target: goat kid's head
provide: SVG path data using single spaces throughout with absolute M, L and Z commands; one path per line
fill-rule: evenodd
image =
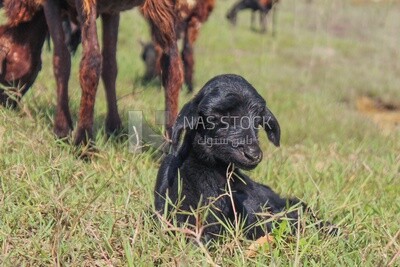
M 242 77 L 230 74 L 218 76 L 207 82 L 194 99 L 185 105 L 181 111 L 173 128 L 172 141 L 174 153 L 184 159 L 191 152 L 199 159 L 208 164 L 222 164 L 227 165 L 231 163 L 242 169 L 254 169 L 262 159 L 262 152 L 259 145 L 258 136 L 259 125 L 264 128 L 270 141 L 277 147 L 280 143 L 280 129 L 277 119 L 267 107 L 265 101 L 257 92 L 255 88 Z M 185 136 L 181 142 L 181 135 Z

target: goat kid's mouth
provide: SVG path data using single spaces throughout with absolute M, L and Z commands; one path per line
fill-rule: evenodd
M 251 170 L 257 167 L 258 163 L 253 162 L 253 163 L 237 162 L 233 162 L 235 165 L 236 166 L 240 169 L 247 170 Z
M 236 154 L 231 160 L 231 162 L 235 164 L 238 167 L 245 170 L 249 170 L 253 169 L 261 162 L 262 158 L 262 154 L 261 150 L 248 150 L 240 149 L 234 154 Z

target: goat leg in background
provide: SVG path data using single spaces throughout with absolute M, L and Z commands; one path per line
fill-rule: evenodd
M 272 11 L 272 36 L 275 36 L 276 34 L 277 18 L 277 8 L 278 0 L 274 0 L 273 2 Z
M 186 20 L 183 28 L 184 30 L 184 36 L 182 54 L 182 58 L 184 66 L 184 70 L 185 82 L 188 87 L 189 92 L 193 92 L 193 77 L 195 61 L 194 54 L 194 45 L 198 37 L 200 29 L 203 23 L 206 22 L 211 13 L 214 8 L 215 4 L 215 0 L 208 0 L 206 1 L 198 1 L 191 14 Z
M 237 20 L 237 13 L 241 10 L 246 8 L 246 4 L 245 6 L 244 1 L 241 0 L 235 4 L 228 12 L 226 16 L 226 17 L 232 25 L 236 26 Z
M 268 11 L 262 10 L 260 10 L 260 19 L 261 33 L 266 33 L 267 31 L 267 15 Z
M 166 123 L 167 137 L 170 138 L 172 134 L 172 128 L 176 119 L 178 112 L 179 102 L 179 93 L 183 83 L 183 72 L 182 63 L 179 55 L 177 46 L 176 45 L 168 49 L 168 53 L 164 51 L 161 59 L 162 79 L 162 83 L 165 90 L 165 99 L 166 119 Z
M 228 12 L 226 16 L 230 23 L 235 26 L 237 22 L 237 13 L 241 10 L 245 8 L 246 8 L 243 2 L 241 0 L 233 6 Z
M 54 71 L 54 75 L 56 80 L 57 92 L 57 104 L 54 123 L 54 133 L 59 139 L 68 136 L 73 127 L 69 108 L 68 97 L 68 83 L 70 75 L 71 63 L 71 56 L 65 41 L 65 37 L 62 24 L 63 20 L 60 7 L 56 1 L 48 0 L 43 5 L 44 10 L 51 38 L 54 45 L 53 63 Z
M 96 24 L 96 18 L 97 14 L 96 9 L 96 3 L 88 6 L 89 10 L 77 9 L 79 18 L 79 21 L 86 23 L 81 23 L 82 37 L 82 42 L 83 54 L 80 65 L 80 81 L 82 92 L 79 116 L 79 120 L 74 142 L 74 145 L 85 144 L 92 138 L 94 111 L 94 107 L 97 89 L 101 73 L 102 63 L 102 56 L 99 45 Z M 84 0 L 76 0 L 76 6 L 80 7 L 84 6 L 83 3 Z
M 173 0 L 160 1 L 154 0 L 147 0 L 142 8 L 142 12 L 149 21 L 151 26 L 155 43 L 163 49 L 163 54 L 161 57 L 161 61 L 162 83 L 165 90 L 166 129 L 168 138 L 170 138 L 173 125 L 176 119 L 178 112 L 179 93 L 183 83 L 183 69 L 181 60 L 178 52 L 176 31 L 175 33 L 176 18 L 175 9 Z
M 194 44 L 198 36 L 199 30 L 201 25 L 200 21 L 196 18 L 191 18 L 185 30 L 184 36 L 184 40 L 182 54 L 182 59 L 184 66 L 184 72 L 185 82 L 188 87 L 189 92 L 193 92 L 193 85 L 194 59 Z
M 106 133 L 111 134 L 121 128 L 121 120 L 118 111 L 116 95 L 116 87 L 117 69 L 116 52 L 117 48 L 118 32 L 120 16 L 119 14 L 114 14 L 110 15 L 106 14 L 102 14 L 101 18 L 103 22 L 103 49 L 102 54 L 103 60 L 102 77 L 106 92 L 107 104 L 108 111 L 106 119 Z
M 258 8 L 260 15 L 260 28 L 261 28 L 260 32 L 262 33 L 266 33 L 267 31 L 267 15 L 271 9 L 274 3 L 274 0 L 258 0 L 257 2 Z
M 255 25 L 256 15 L 256 11 L 252 10 L 251 13 L 251 26 L 250 26 L 252 30 L 255 30 L 256 29 Z

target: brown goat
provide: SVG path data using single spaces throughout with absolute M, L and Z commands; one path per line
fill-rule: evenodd
M 246 9 L 250 9 L 252 11 L 251 20 L 251 26 L 254 30 L 255 16 L 255 12 L 258 11 L 260 12 L 260 18 L 261 32 L 267 32 L 267 22 L 266 17 L 268 13 L 275 5 L 280 0 L 240 0 L 231 8 L 226 17 L 235 26 L 237 22 L 237 13 L 242 10 Z M 275 11 L 274 14 L 273 21 L 275 16 Z
M 185 82 L 190 92 L 193 92 L 193 75 L 195 63 L 193 49 L 194 51 L 194 44 L 196 41 L 202 24 L 207 20 L 215 5 L 215 0 L 179 0 L 176 5 L 176 10 L 178 17 L 176 27 L 176 31 L 178 38 L 183 38 L 183 46 L 181 55 L 184 66 L 184 74 Z M 153 40 L 153 43 L 147 44 L 143 44 L 143 49 L 142 58 L 145 62 L 146 66 L 146 72 L 144 78 L 147 81 L 153 79 L 161 74 L 160 61 L 162 49 L 156 45 Z
M 68 82 L 70 74 L 71 60 L 63 32 L 63 9 L 67 9 L 70 17 L 75 18 L 82 32 L 82 43 L 83 53 L 80 68 L 80 81 L 82 92 L 78 125 L 75 136 L 74 144 L 87 143 L 92 137 L 92 132 L 96 91 L 101 76 L 105 86 L 107 99 L 108 109 L 106 121 L 106 131 L 111 133 L 120 128 L 121 122 L 117 107 L 115 85 L 117 73 L 116 51 L 120 12 L 139 6 L 150 23 L 156 44 L 164 50 L 161 58 L 162 82 L 166 92 L 166 128 L 171 129 L 177 115 L 179 91 L 183 82 L 182 71 L 182 64 L 179 57 L 176 41 L 175 24 L 175 7 L 174 0 L 159 1 L 155 0 L 60 0 L 4 0 L 4 6 L 10 24 L 17 25 L 22 22 L 29 21 L 43 8 L 49 30 L 50 35 L 54 45 L 54 56 L 53 60 L 54 70 L 57 86 L 57 106 L 55 118 L 54 133 L 61 138 L 66 137 L 72 129 L 72 122 L 68 104 Z M 99 14 L 103 22 L 103 48 L 101 52 L 97 34 L 96 19 Z

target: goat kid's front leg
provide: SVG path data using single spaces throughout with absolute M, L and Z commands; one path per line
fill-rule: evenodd
M 194 44 L 198 36 L 199 30 L 201 25 L 200 21 L 196 18 L 192 18 L 189 22 L 186 28 L 185 32 L 183 48 L 182 53 L 182 58 L 184 66 L 184 73 L 185 83 L 187 84 L 189 92 L 193 92 L 193 76 L 195 60 L 194 59 Z
M 68 83 L 70 75 L 71 63 L 71 57 L 64 39 L 64 33 L 62 23 L 61 11 L 59 5 L 54 1 L 49 0 L 44 2 L 43 6 L 49 30 L 54 46 L 53 65 L 57 88 L 57 104 L 54 125 L 54 133 L 59 138 L 67 137 L 73 128 L 69 107 L 68 90 Z
M 103 60 L 102 77 L 106 92 L 107 103 L 108 107 L 108 111 L 106 119 L 106 133 L 111 134 L 121 128 L 121 120 L 118 111 L 116 95 L 116 81 L 118 69 L 117 70 L 116 52 L 117 48 L 118 32 L 120 16 L 119 14 L 115 14 L 111 15 L 107 14 L 102 14 L 101 18 L 103 23 L 103 49 L 102 54 Z
M 95 99 L 101 72 L 102 64 L 102 57 L 98 41 L 96 22 L 96 5 L 94 1 L 89 7 L 87 11 L 82 8 L 77 8 L 79 20 L 81 22 L 82 36 L 82 42 L 83 54 L 80 65 L 80 83 L 82 91 L 78 126 L 75 137 L 74 145 L 85 144 L 92 138 Z M 83 7 L 83 0 L 76 0 L 76 7 Z

